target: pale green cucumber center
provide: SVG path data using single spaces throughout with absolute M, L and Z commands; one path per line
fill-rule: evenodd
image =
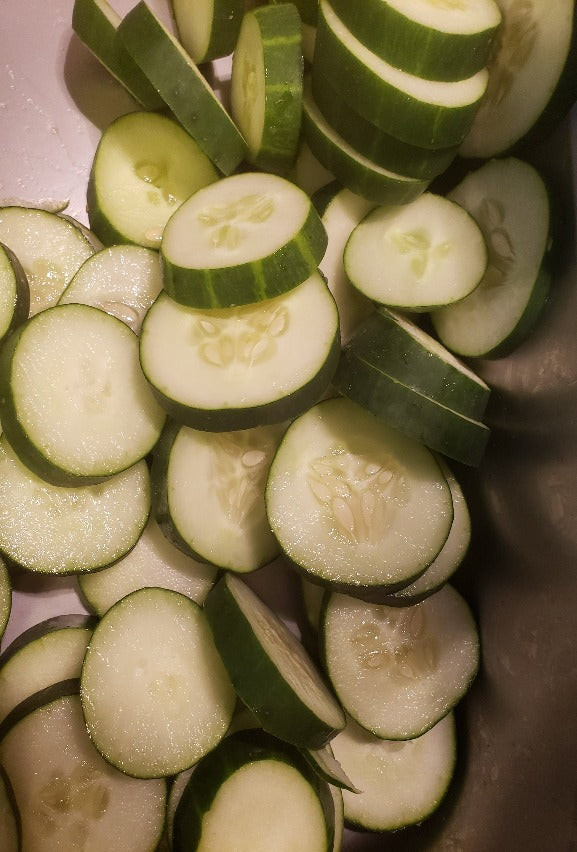
M 215 0 L 194 0 L 193 5 L 187 0 L 174 0 L 174 12 L 177 23 L 180 39 L 194 60 L 201 61 L 206 54 L 211 38 L 213 24 Z
M 500 20 L 499 6 L 492 0 L 387 0 L 382 4 L 389 6 L 414 22 L 442 32 L 461 34 L 472 34 L 496 27 Z
M 260 149 L 264 126 L 265 108 L 265 71 L 262 38 L 257 18 L 251 14 L 247 14 L 243 21 L 233 60 L 233 71 L 231 79 L 231 97 L 232 111 L 241 132 L 247 142 L 250 150 L 256 151 Z

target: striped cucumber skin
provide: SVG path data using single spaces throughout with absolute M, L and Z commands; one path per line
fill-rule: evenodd
M 478 109 L 487 84 L 488 75 L 486 68 L 471 77 L 455 82 L 430 81 L 402 72 L 381 60 L 353 37 L 335 14 L 327 0 L 320 0 L 313 73 L 313 79 L 317 72 L 326 77 L 334 79 L 342 98 L 372 123 L 401 140 L 425 148 L 444 148 L 459 144 L 468 132 Z
M 430 22 L 418 20 L 418 8 L 414 19 L 410 14 L 412 4 L 382 0 L 366 0 L 362 3 L 348 0 L 330 0 L 335 12 L 358 39 L 387 62 L 404 71 L 426 79 L 445 81 L 455 81 L 467 78 L 485 67 L 488 61 L 493 41 L 501 19 L 499 8 L 493 0 L 472 0 L 458 4 L 431 4 L 435 9 L 429 13 Z M 472 12 L 479 21 L 471 21 Z
M 195 139 L 206 154 L 224 174 L 229 174 L 241 163 L 246 153 L 246 143 L 230 117 L 198 69 L 178 42 L 143 0 L 142 0 L 124 17 L 117 31 L 123 44 L 185 129 Z
M 236 44 L 245 8 L 245 0 L 203 0 L 199 3 L 192 0 L 171 0 L 172 8 L 180 42 L 196 64 L 208 62 L 231 54 Z

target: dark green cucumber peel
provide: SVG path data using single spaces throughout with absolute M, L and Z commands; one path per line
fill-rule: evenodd
M 12 269 L 15 289 L 14 296 L 14 305 L 11 319 L 4 331 L 4 335 L 9 333 L 20 325 L 28 318 L 30 307 L 30 292 L 28 280 L 24 269 L 15 253 L 6 245 L 0 242 L 0 251 L 4 253 Z
M 84 629 L 91 632 L 99 621 L 96 615 L 74 614 L 66 614 L 51 617 L 31 626 L 18 635 L 0 654 L 0 668 L 25 647 L 30 643 L 45 636 L 53 631 L 65 629 Z
M 33 712 L 44 706 L 67 696 L 79 696 L 80 692 L 80 679 L 73 678 L 50 685 L 27 697 L 19 704 L 4 718 L 0 724 L 0 742 L 10 730 L 24 718 Z

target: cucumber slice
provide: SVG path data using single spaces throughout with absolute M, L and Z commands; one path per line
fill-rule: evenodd
M 245 0 L 193 0 L 170 0 L 178 33 L 179 40 L 186 51 L 197 65 L 231 54 L 236 45 L 245 9 Z
M 119 36 L 125 47 L 170 108 L 177 119 L 205 153 L 223 174 L 230 174 L 242 161 L 246 152 L 246 145 L 242 136 L 200 71 L 177 40 L 144 1 L 140 0 L 123 19 L 118 29 Z
M 104 130 L 97 147 L 91 169 L 87 197 L 87 209 L 91 227 L 104 244 L 133 243 L 158 249 L 167 220 L 193 192 L 217 180 L 219 175 L 209 158 L 192 138 L 172 119 L 158 113 L 134 112 L 119 117 Z
M 488 262 L 487 251 L 483 234 L 472 216 L 456 202 L 431 192 L 425 192 L 420 197 L 405 205 L 380 207 L 368 214 L 352 232 L 344 251 L 345 271 L 351 283 L 367 297 L 378 303 L 406 310 L 422 311 L 453 303 L 465 298 L 478 286 L 486 271 Z
M 145 109 L 159 109 L 164 106 L 164 102 L 137 65 L 121 44 L 117 36 L 117 30 L 122 18 L 106 0 L 74 0 L 72 15 L 72 27 L 77 36 L 100 62 Z
M 179 550 L 164 536 L 152 515 L 134 548 L 114 565 L 99 571 L 77 576 L 78 582 L 82 596 L 92 610 L 101 616 L 115 603 L 129 593 L 138 589 L 151 586 L 171 589 L 188 596 L 201 606 L 216 578 L 217 570 L 212 566 L 198 562 Z
M 335 180 L 334 174 L 324 167 L 314 155 L 302 137 L 301 139 L 294 168 L 294 182 L 306 192 L 310 196 L 327 184 Z
M 419 604 L 402 608 L 366 603 L 356 598 L 334 592 L 328 596 L 323 612 L 321 631 L 325 664 L 330 680 L 346 711 L 362 727 L 383 739 L 406 740 L 418 737 L 430 729 L 460 701 L 476 675 L 479 663 L 479 638 L 475 622 L 466 601 L 453 587 L 448 585 Z M 351 780 L 361 786 L 352 772 Z
M 6 630 L 10 616 L 12 607 L 12 583 L 8 568 L 4 561 L 0 558 L 0 641 Z
M 4 338 L 9 332 L 27 319 L 29 314 L 30 293 L 27 278 L 23 268 L 15 254 L 7 246 L 0 244 L 0 341 Z
M 140 339 L 140 354 L 143 370 L 165 409 L 178 421 L 193 428 L 214 431 L 227 431 L 286 421 L 294 417 L 319 399 L 328 387 L 337 365 L 340 349 L 338 329 L 338 314 L 334 300 L 320 274 L 316 273 L 302 284 L 285 295 L 253 305 L 221 310 L 195 310 L 178 304 L 165 294 L 161 294 L 145 318 Z
M 437 810 L 446 794 L 455 770 L 457 748 L 454 715 L 449 713 L 428 731 L 417 738 L 401 742 L 379 739 L 356 724 L 353 720 L 349 720 L 344 731 L 340 732 L 333 741 L 334 751 L 360 787 L 361 793 L 342 791 L 346 823 L 352 827 L 372 831 L 393 831 L 419 823 Z
M 452 198 L 470 212 L 483 232 L 489 253 L 489 266 L 480 286 L 460 303 L 433 311 L 431 317 L 435 331 L 446 347 L 459 355 L 469 357 L 492 357 L 508 353 L 523 341 L 533 328 L 544 306 L 549 290 L 551 274 L 546 262 L 550 244 L 550 204 L 546 184 L 533 166 L 516 158 L 490 161 L 468 175 L 451 193 Z
M 162 270 L 158 253 L 151 249 L 140 246 L 120 244 L 100 250 L 83 263 L 60 298 L 59 304 L 77 303 L 91 305 L 109 313 L 121 320 L 136 333 L 139 333 L 143 318 L 162 289 Z
M 85 849 L 105 849 L 109 852 L 152 852 L 160 839 L 164 822 L 166 787 L 165 779 L 139 780 L 128 777 L 105 762 L 94 748 L 87 734 L 78 694 L 68 694 L 50 699 L 25 715 L 5 733 L 0 744 L 0 758 L 10 779 L 21 816 L 23 847 L 28 852 L 44 852 L 48 849 L 77 849 L 79 836 Z
M 236 696 L 215 648 L 203 610 L 186 596 L 167 589 L 147 588 L 132 592 L 109 609 L 95 629 L 84 660 L 81 678 L 81 701 L 87 729 L 96 747 L 109 763 L 131 776 L 145 778 L 173 775 L 191 766 L 216 745 L 224 735 L 232 718 Z
M 370 122 L 399 139 L 426 148 L 449 147 L 460 143 L 469 130 L 487 85 L 488 72 L 484 69 L 467 78 L 453 82 L 429 80 L 406 73 L 386 62 L 371 51 L 348 30 L 327 0 L 320 0 L 313 73 L 313 78 L 318 70 L 323 77 L 333 80 L 342 97 Z
M 136 543 L 146 523 L 150 508 L 150 483 L 147 465 L 144 461 L 98 485 L 78 486 L 67 488 L 50 485 L 30 472 L 21 462 L 2 435 L 0 439 L 0 550 L 8 559 L 31 571 L 47 574 L 73 574 L 105 567 L 126 554 Z
M 286 173 L 296 158 L 300 134 L 303 74 L 303 60 L 301 38 L 301 21 L 296 7 L 291 2 L 275 5 L 266 5 L 245 14 L 233 57 L 231 77 L 231 113 L 247 143 L 248 149 L 247 160 L 260 168 L 281 174 Z
M 165 229 L 161 248 L 164 270 L 164 286 L 167 293 L 178 302 L 194 308 L 223 308 L 252 303 L 280 295 L 299 285 L 315 271 L 326 250 L 327 237 L 323 226 L 307 195 L 294 184 L 277 175 L 252 172 L 246 172 L 229 177 L 198 191 L 171 217 Z
M 448 535 L 452 520 L 452 503 L 449 488 L 436 460 L 427 449 L 381 422 L 367 411 L 343 397 L 320 402 L 291 424 L 271 465 L 266 496 L 270 524 L 284 551 L 293 562 L 317 581 L 350 589 L 355 594 L 379 596 L 386 590 L 404 585 L 423 572 L 440 551 Z
M 146 456 L 160 436 L 165 417 L 140 369 L 137 337 L 124 323 L 99 309 L 84 305 L 71 304 L 57 306 L 38 314 L 12 334 L 4 346 L 0 358 L 0 414 L 4 431 L 8 440 L 24 462 L 33 472 L 56 485 L 90 484 L 127 469 Z
M 228 573 L 221 578 L 208 595 L 205 605 L 205 611 L 213 633 L 216 646 L 240 698 L 254 713 L 265 730 L 281 739 L 303 748 L 320 748 L 345 724 L 341 708 L 298 639 L 278 616 L 240 579 Z
M 334 753 L 331 747 L 331 743 L 327 743 L 324 747 L 317 749 L 306 749 L 302 751 L 303 755 L 319 776 L 321 778 L 331 784 L 339 788 L 348 790 L 354 793 L 359 793 L 358 789 L 348 777 L 338 760 L 335 759 Z
M 21 852 L 21 830 L 20 815 L 15 801 L 11 783 L 3 767 L 0 767 L 0 829 L 4 852 Z
M 330 0 L 335 12 L 356 38 L 387 62 L 405 72 L 431 80 L 457 81 L 470 76 L 484 68 L 487 63 L 494 37 L 501 21 L 499 7 L 494 0 L 460 0 L 456 2 L 433 3 L 422 0 L 371 0 L 363 3 L 352 3 L 345 0 Z

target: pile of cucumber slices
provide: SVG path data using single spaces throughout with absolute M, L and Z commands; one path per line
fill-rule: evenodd
M 74 0 L 71 27 L 78 38 L 134 98 L 134 109 L 102 130 L 87 185 L 88 228 L 59 211 L 13 206 L 0 208 L 0 634 L 8 625 L 14 576 L 73 576 L 88 615 L 59 615 L 27 629 L 0 653 L 0 826 L 4 851 L 336 852 L 370 834 L 418 825 L 439 807 L 453 780 L 457 755 L 455 710 L 480 669 L 479 631 L 469 605 L 451 581 L 467 554 L 472 524 L 458 468 L 480 466 L 491 432 L 485 416 L 491 388 L 475 372 L 475 358 L 498 357 L 523 342 L 543 310 L 550 284 L 551 208 L 546 182 L 516 147 L 545 123 L 544 112 L 562 115 L 576 94 L 565 84 L 573 59 L 573 2 L 521 4 L 504 0 L 429 2 L 423 0 L 173 1 L 170 20 L 141 0 L 123 18 L 104 0 Z M 296 593 L 303 618 L 295 622 L 276 589 L 259 590 L 260 568 Z M 227 85 L 213 85 L 214 60 L 227 58 Z M 459 164 L 446 193 L 436 181 Z

